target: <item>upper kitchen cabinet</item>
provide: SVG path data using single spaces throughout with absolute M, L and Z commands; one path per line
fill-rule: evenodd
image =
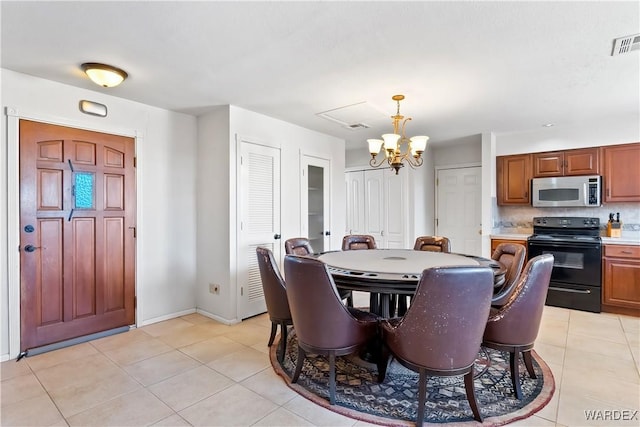
M 532 176 L 531 165 L 531 154 L 518 154 L 520 155 L 498 156 L 496 159 L 497 163 L 496 167 L 497 173 L 497 201 L 498 205 L 529 205 L 531 201 L 530 194 L 530 181 Z
M 602 153 L 604 174 L 604 203 L 621 202 L 640 202 L 640 143 L 606 146 L 602 148 Z
M 532 154 L 533 164 L 533 178 L 544 177 L 571 176 L 576 175 L 597 175 L 600 173 L 599 160 L 599 149 L 595 148 L 590 148 L 560 151 L 536 153 Z

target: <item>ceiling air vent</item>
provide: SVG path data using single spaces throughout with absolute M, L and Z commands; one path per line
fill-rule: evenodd
M 366 102 L 358 103 L 336 108 L 319 113 L 317 113 L 318 116 L 338 124 L 350 130 L 366 129 L 370 127 L 369 123 L 378 121 L 387 117 L 387 115 Z
M 613 50 L 611 55 L 613 56 L 626 53 L 637 50 L 640 50 L 640 33 L 631 35 L 615 39 L 614 40 L 614 45 Z
M 366 124 L 362 123 L 356 123 L 348 125 L 348 127 L 355 130 L 356 129 L 364 128 L 365 129 L 371 127 Z

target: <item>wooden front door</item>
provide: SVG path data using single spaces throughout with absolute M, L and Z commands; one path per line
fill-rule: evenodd
M 135 323 L 135 235 L 136 203 L 134 157 L 134 140 L 130 138 L 29 121 L 20 120 L 20 207 L 21 295 L 21 351 Z

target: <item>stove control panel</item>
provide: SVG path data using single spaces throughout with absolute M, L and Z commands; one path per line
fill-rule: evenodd
M 600 222 L 599 218 L 587 217 L 534 217 L 533 221 L 533 225 L 537 227 L 562 228 L 573 229 L 590 228 L 588 229 L 599 228 Z

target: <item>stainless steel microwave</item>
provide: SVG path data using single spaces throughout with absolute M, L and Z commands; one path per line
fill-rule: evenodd
M 537 178 L 532 179 L 531 183 L 532 195 L 532 206 L 537 207 L 599 207 L 601 204 L 601 186 L 602 180 L 601 176 L 595 175 L 587 176 L 573 176 L 559 177 Z

